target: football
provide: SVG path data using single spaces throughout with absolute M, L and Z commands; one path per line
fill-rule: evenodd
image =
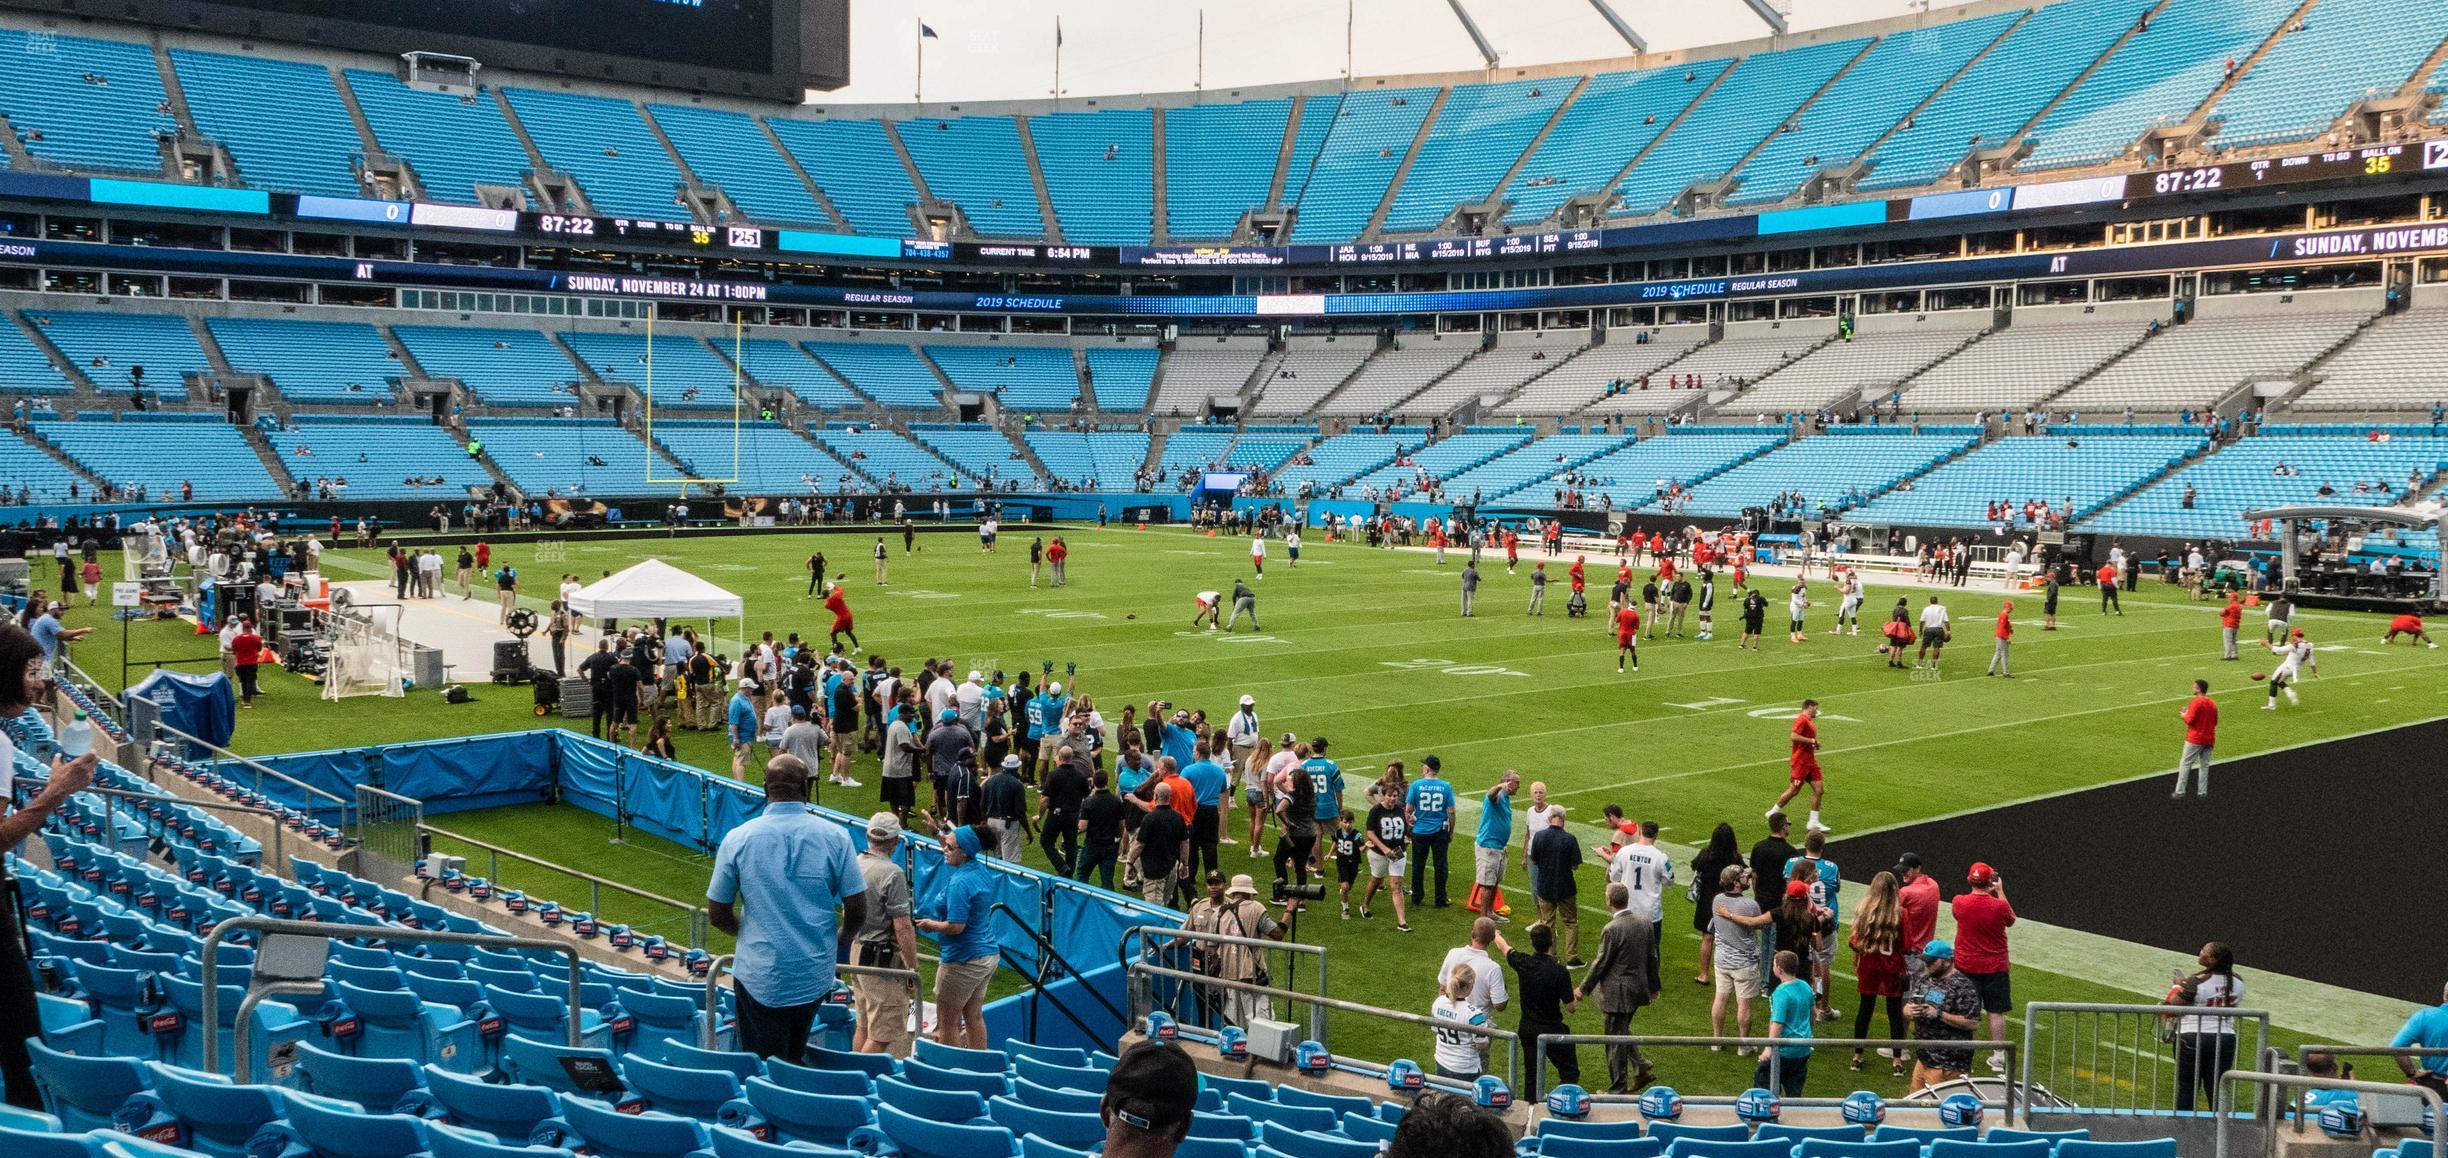
M 2254 672 L 2250 677 L 2253 681 L 2258 682 L 2266 680 L 2268 674 L 2264 672 Z

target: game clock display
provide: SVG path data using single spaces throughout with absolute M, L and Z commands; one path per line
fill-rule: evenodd
M 2205 193 L 2324 180 L 2384 178 L 2417 167 L 2416 145 L 2390 144 L 2280 157 L 2264 158 L 2215 165 L 2135 173 L 2127 176 L 2125 194 L 2128 199 Z M 2437 167 L 2427 145 L 2421 158 L 2423 168 Z

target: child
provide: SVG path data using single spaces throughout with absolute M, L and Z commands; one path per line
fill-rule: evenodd
M 1350 892 L 1359 875 L 1362 863 L 1362 845 L 1360 832 L 1355 826 L 1355 818 L 1352 810 L 1344 809 L 1339 815 L 1337 828 L 1330 834 L 1331 848 L 1335 863 L 1339 885 L 1339 896 L 1342 920 L 1351 920 Z
M 88 560 L 82 564 L 81 575 L 83 590 L 89 606 L 97 605 L 102 571 L 98 561 Z

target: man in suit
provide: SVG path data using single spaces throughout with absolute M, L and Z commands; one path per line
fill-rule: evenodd
M 1599 953 L 1578 991 L 1583 998 L 1596 994 L 1604 1020 L 1604 1034 L 1615 1036 L 1629 1034 L 1636 1011 L 1661 996 L 1659 948 L 1654 924 L 1642 914 L 1630 909 L 1630 892 L 1618 881 L 1609 885 L 1605 894 L 1612 917 L 1601 933 Z M 1634 1044 L 1606 1045 L 1610 1093 L 1621 1094 L 1638 1091 L 1655 1082 L 1653 1067 Z M 1627 1069 L 1635 1070 L 1628 1082 Z

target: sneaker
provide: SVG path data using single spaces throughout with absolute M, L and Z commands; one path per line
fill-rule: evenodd
M 1221 845 L 1237 845 L 1239 842 L 1232 838 L 1219 836 L 1217 841 Z
M 1347 921 L 1352 918 L 1351 910 L 1348 904 L 1341 905 L 1341 919 Z
M 1360 910 L 1359 914 L 1362 919 L 1372 919 L 1373 913 L 1370 907 L 1364 905 Z
M 1495 914 L 1492 919 L 1499 924 L 1508 925 L 1512 923 L 1510 916 L 1506 914 Z
M 1398 923 L 1396 926 L 1398 932 L 1409 933 L 1413 931 L 1412 927 L 1406 923 Z
M 2264 702 L 2262 706 L 2263 710 L 2275 710 L 2275 705 L 2274 701 Z
M 1987 1058 L 1986 1065 L 1992 1072 L 2003 1074 L 2007 1072 L 2006 1061 L 2003 1051 L 1992 1051 Z
M 842 787 L 849 788 L 858 788 L 862 786 L 861 782 L 853 778 L 845 777 L 836 782 Z

